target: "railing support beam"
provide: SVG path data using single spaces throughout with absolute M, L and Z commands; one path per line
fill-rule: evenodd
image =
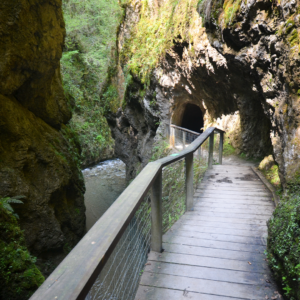
M 185 149 L 186 145 L 186 132 L 183 132 L 183 149 Z
M 222 161 L 223 147 L 224 133 L 222 132 L 220 132 L 220 136 L 219 149 L 219 164 L 222 165 Z
M 193 179 L 194 175 L 193 170 L 193 153 L 190 154 L 189 154 L 185 157 L 186 177 L 186 211 L 190 211 L 193 210 L 194 203 L 193 202 L 193 197 L 194 193 L 193 188 Z
M 200 161 L 201 158 L 201 145 L 198 149 L 198 157 Z
M 208 169 L 211 169 L 212 168 L 213 160 L 213 155 L 214 139 L 214 133 L 212 133 L 209 138 L 209 152 L 208 165 Z
M 152 218 L 151 235 L 151 247 L 152 251 L 158 252 L 161 253 L 162 251 L 162 170 L 160 170 L 160 171 L 153 183 L 151 190 L 151 214 Z

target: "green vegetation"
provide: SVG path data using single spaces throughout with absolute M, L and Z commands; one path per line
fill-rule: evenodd
M 0 204 L 3 208 L 4 209 L 8 211 L 13 214 L 16 218 L 20 218 L 19 217 L 17 213 L 16 214 L 11 204 L 23 204 L 23 201 L 19 200 L 25 198 L 25 196 L 16 196 L 14 197 L 5 197 L 0 199 Z
M 64 16 L 66 25 L 67 35 L 61 65 L 63 83 L 66 96 L 73 107 L 73 117 L 70 123 L 70 127 L 79 135 L 79 139 L 82 149 L 82 155 L 83 165 L 97 160 L 105 150 L 112 151 L 113 143 L 108 125 L 104 115 L 107 111 L 116 109 L 118 98 L 116 94 L 116 89 L 111 82 L 111 78 L 115 72 L 115 50 L 117 29 L 122 17 L 122 11 L 117 0 L 110 1 L 98 0 L 88 0 L 84 1 L 72 0 L 63 0 L 63 6 Z
M 275 210 L 273 218 L 268 223 L 268 231 L 269 235 L 268 240 L 268 250 L 267 255 L 269 264 L 274 272 L 275 277 L 285 292 L 286 298 L 291 300 L 300 299 L 300 201 L 299 190 L 292 189 L 288 191 L 286 196 L 282 196 L 279 204 Z
M 0 199 L 0 220 L 1 218 L 0 227 L 0 280 L 1 284 L 0 295 L 0 299 L 11 300 L 19 300 L 28 299 L 34 292 L 44 281 L 44 277 L 35 265 L 36 258 L 31 256 L 26 247 L 23 232 L 19 226 L 13 209 L 9 204 L 16 203 L 20 203 L 20 196 L 11 198 L 8 197 Z
M 127 63 L 128 69 L 133 74 L 141 79 L 142 83 L 149 84 L 150 76 L 153 69 L 158 66 L 160 59 L 164 57 L 167 51 L 171 49 L 175 43 L 189 42 L 191 44 L 193 41 L 193 36 L 190 32 L 190 27 L 198 18 L 197 8 L 198 0 L 168 0 L 161 2 L 159 6 L 155 7 L 150 7 L 148 0 L 141 1 L 141 11 L 140 20 L 132 31 L 131 39 L 127 40 L 122 54 L 123 62 Z
M 223 6 L 224 13 L 220 17 L 220 18 L 224 18 L 224 24 L 226 28 L 228 25 L 232 25 L 236 15 L 240 8 L 241 2 L 243 1 L 239 0 L 225 0 Z
M 258 168 L 263 174 L 266 178 L 274 187 L 278 189 L 281 188 L 281 184 L 278 171 L 278 167 L 273 159 L 272 155 L 268 155 L 270 156 L 265 157 L 260 163 Z

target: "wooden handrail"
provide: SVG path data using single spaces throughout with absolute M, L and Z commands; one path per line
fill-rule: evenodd
M 186 132 L 194 134 L 194 135 L 198 135 L 198 137 L 201 133 L 196 132 L 182 127 L 174 125 L 175 124 L 171 124 L 170 127 L 178 129 Z
M 94 225 L 74 248 L 32 296 L 30 300 L 77 300 L 85 298 L 111 254 L 138 208 L 140 204 L 152 186 L 152 211 L 154 215 L 152 218 L 152 237 L 151 246 L 154 251 L 160 251 L 162 242 L 161 215 L 161 177 L 162 168 L 181 159 L 186 158 L 186 172 L 187 176 L 186 180 L 187 192 L 186 206 L 188 210 L 192 208 L 193 204 L 193 153 L 203 144 L 206 139 L 214 134 L 218 129 L 214 127 L 210 127 L 185 149 L 180 152 L 147 164 L 146 166 L 104 214 Z M 220 131 L 222 137 L 224 132 Z

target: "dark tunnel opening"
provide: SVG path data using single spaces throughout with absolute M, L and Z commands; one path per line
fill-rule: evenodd
M 181 124 L 181 127 L 200 133 L 204 131 L 200 128 L 203 128 L 204 123 L 203 119 L 203 115 L 201 109 L 196 105 L 188 103 L 185 108 Z

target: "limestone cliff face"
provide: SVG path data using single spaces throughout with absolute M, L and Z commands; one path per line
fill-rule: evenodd
M 76 163 L 77 148 L 76 139 L 66 125 L 71 117 L 71 112 L 62 88 L 59 68 L 65 32 L 60 0 L 43 1 L 37 0 L 5 0 L 0 2 L 0 197 L 22 195 L 26 196 L 24 204 L 16 209 L 20 217 L 21 228 L 25 230 L 25 236 L 29 249 L 35 254 L 40 254 L 55 250 L 60 254 L 65 246 L 70 248 L 82 237 L 85 227 L 85 210 L 83 196 L 85 188 L 81 172 Z
M 168 51 L 158 67 L 153 71 L 150 86 L 144 95 L 139 95 L 137 101 L 144 107 L 144 121 L 149 120 L 149 115 L 160 120 L 160 129 L 166 124 L 179 122 L 186 103 L 193 103 L 199 106 L 205 115 L 205 126 L 212 124 L 217 118 L 239 112 L 239 118 L 236 122 L 236 132 L 239 132 L 239 138 L 233 136 L 240 151 L 255 157 L 261 157 L 272 154 L 279 165 L 281 179 L 283 184 L 294 181 L 298 176 L 300 163 L 299 148 L 300 129 L 299 124 L 299 65 L 300 61 L 299 50 L 299 1 L 282 1 L 278 3 L 265 0 L 240 1 L 240 6 L 231 23 L 225 22 L 223 2 L 212 15 L 220 17 L 217 22 L 214 18 L 207 19 L 205 27 L 201 16 L 190 29 L 190 33 L 193 37 L 193 43 L 178 44 Z M 132 4 L 127 10 L 125 21 L 120 30 L 121 42 L 128 34 L 128 22 L 138 22 L 138 4 Z M 122 131 L 131 126 L 135 136 L 141 136 L 150 141 L 144 132 L 129 121 L 127 124 L 115 122 L 114 131 L 122 125 Z M 129 140 L 124 136 L 116 141 L 116 148 L 124 146 Z M 144 149 L 139 146 L 134 152 L 136 158 Z M 206 1 L 213 11 L 217 1 Z M 127 93 L 125 98 L 129 103 L 133 98 L 131 93 Z M 116 117 L 117 121 L 124 115 L 125 111 L 120 111 Z M 151 105 L 154 96 L 155 106 Z

